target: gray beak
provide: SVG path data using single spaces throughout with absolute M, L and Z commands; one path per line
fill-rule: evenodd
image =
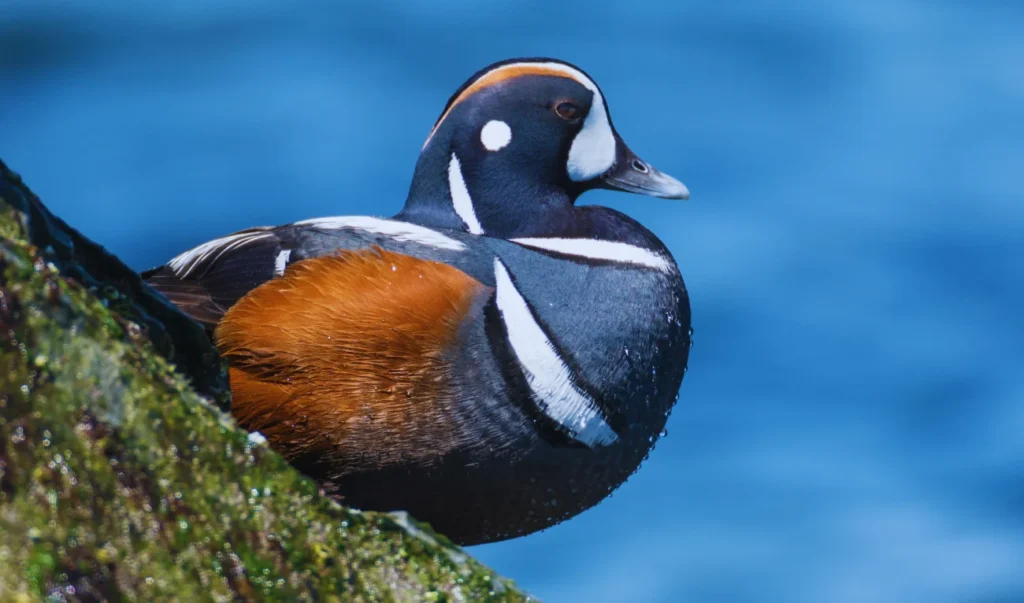
M 600 177 L 604 187 L 634 193 L 666 199 L 689 199 L 689 191 L 683 183 L 671 176 L 663 173 L 639 158 L 619 139 L 620 149 L 616 163 L 610 170 Z

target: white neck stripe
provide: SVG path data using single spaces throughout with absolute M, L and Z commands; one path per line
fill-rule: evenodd
M 483 229 L 476 216 L 471 197 L 465 182 L 457 156 L 453 152 L 448 169 L 449 188 L 454 209 L 458 215 L 466 225 L 470 233 L 478 235 L 483 234 Z
M 594 239 L 578 238 L 517 238 L 510 241 L 529 247 L 547 250 L 570 255 L 592 259 L 631 264 L 652 268 L 664 273 L 672 273 L 675 269 L 673 263 L 665 256 L 640 247 L 620 242 Z
M 573 384 L 570 370 L 558 355 L 553 345 L 534 318 L 526 302 L 516 288 L 507 270 L 500 260 L 496 258 L 494 264 L 496 287 L 496 303 L 506 327 L 509 342 L 542 412 L 568 430 L 573 438 L 590 447 L 609 445 L 618 440 L 618 436 L 605 421 L 595 402 Z

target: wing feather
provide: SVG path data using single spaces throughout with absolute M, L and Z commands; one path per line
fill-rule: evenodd
M 283 267 L 279 260 L 283 251 L 283 243 L 277 232 L 268 228 L 253 228 L 209 241 L 177 256 L 163 266 L 144 272 L 142 276 L 148 284 L 166 296 L 184 312 L 212 332 L 227 310 L 250 291 L 279 274 L 278 269 Z

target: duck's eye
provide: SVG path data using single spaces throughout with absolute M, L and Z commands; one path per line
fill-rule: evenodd
M 567 120 L 573 119 L 578 115 L 580 110 L 578 106 L 571 102 L 565 101 L 557 104 L 554 109 L 555 113 L 561 118 Z

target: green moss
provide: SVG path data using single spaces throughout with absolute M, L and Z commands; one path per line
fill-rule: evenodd
M 117 314 L 91 290 L 64 278 L 27 240 L 24 217 L 0 200 L 0 600 L 152 600 L 211 601 L 256 600 L 392 601 L 525 600 L 512 584 L 489 571 L 424 526 L 405 517 L 359 512 L 341 507 L 320 494 L 317 487 L 262 444 L 254 443 L 208 400 L 196 394 L 161 354 L 156 353 L 138 324 Z

